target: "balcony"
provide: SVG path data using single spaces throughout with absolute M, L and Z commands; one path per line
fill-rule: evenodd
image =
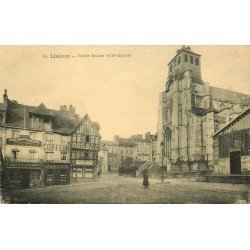
M 13 158 L 5 157 L 5 162 L 8 163 L 41 163 L 44 161 L 40 159 L 31 159 L 17 158 L 18 159 Z

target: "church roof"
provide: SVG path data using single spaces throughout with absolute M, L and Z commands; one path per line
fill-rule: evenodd
M 250 103 L 250 95 L 245 94 L 229 90 L 216 87 L 212 86 L 209 86 L 209 90 L 211 99 L 216 100 L 238 104 L 245 105 L 249 105 Z

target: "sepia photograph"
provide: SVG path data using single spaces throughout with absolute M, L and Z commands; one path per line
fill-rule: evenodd
M 248 204 L 250 200 L 250 132 L 250 46 L 235 46 L 188 45 L 86 46 L 21 46 L 0 46 L 0 160 L 1 191 L 0 202 L 8 204 Z
M 85 0 L 36 1 L 1 1 L 0 30 L 0 248 L 5 250 L 20 249 L 30 250 L 59 249 L 155 250 L 161 249 L 176 250 L 247 249 L 249 235 L 250 173 L 250 62 L 249 3 L 243 0 L 232 1 L 164 0 L 145 1 Z

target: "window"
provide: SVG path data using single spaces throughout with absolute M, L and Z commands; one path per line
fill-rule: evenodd
M 31 132 L 29 133 L 30 139 L 35 140 L 37 140 L 37 133 L 35 132 Z
M 54 153 L 50 152 L 46 152 L 45 155 L 45 160 L 48 161 L 53 161 L 54 159 Z
M 61 154 L 61 160 L 66 160 L 67 159 L 66 154 Z
M 77 134 L 77 142 L 81 142 L 81 135 L 79 134 Z
M 91 143 L 94 143 L 94 136 L 91 136 Z
M 172 65 L 170 65 L 170 73 L 172 70 Z
M 12 151 L 13 155 L 14 160 L 15 159 L 18 159 L 19 157 L 19 151 Z
M 193 64 L 193 58 L 194 57 L 190 56 L 190 63 Z
M 74 158 L 76 158 L 76 152 L 74 151 L 71 152 L 71 157 Z
M 89 159 L 89 153 L 87 151 L 85 154 L 85 158 L 88 159 Z
M 181 61 L 181 57 L 179 55 L 178 59 L 178 63 L 179 65 Z
M 81 151 L 80 155 L 81 153 L 81 158 L 84 158 L 84 153 L 86 152 L 82 151 Z
M 76 151 L 76 157 L 77 159 L 80 158 L 80 151 Z
M 195 64 L 198 65 L 199 65 L 199 59 L 197 58 L 195 58 Z
M 188 56 L 186 54 L 184 58 L 185 62 L 188 62 Z
M 67 136 L 61 135 L 61 142 L 67 142 Z
M 30 154 L 30 159 L 35 160 L 36 158 L 36 152 L 32 152 L 28 153 Z
M 54 139 L 54 134 L 46 133 L 45 136 L 46 140 L 49 141 L 53 141 Z
M 86 142 L 90 142 L 90 136 L 88 135 L 86 135 Z
M 15 130 L 12 130 L 12 138 L 16 138 L 15 139 L 19 137 L 19 131 Z

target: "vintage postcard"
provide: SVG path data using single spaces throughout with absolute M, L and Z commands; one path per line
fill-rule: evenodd
M 84 204 L 232 204 L 240 203 L 247 204 L 250 200 L 250 66 L 250 46 L 200 46 L 196 45 L 172 46 L 134 46 L 0 46 L 0 147 L 1 203 Z

